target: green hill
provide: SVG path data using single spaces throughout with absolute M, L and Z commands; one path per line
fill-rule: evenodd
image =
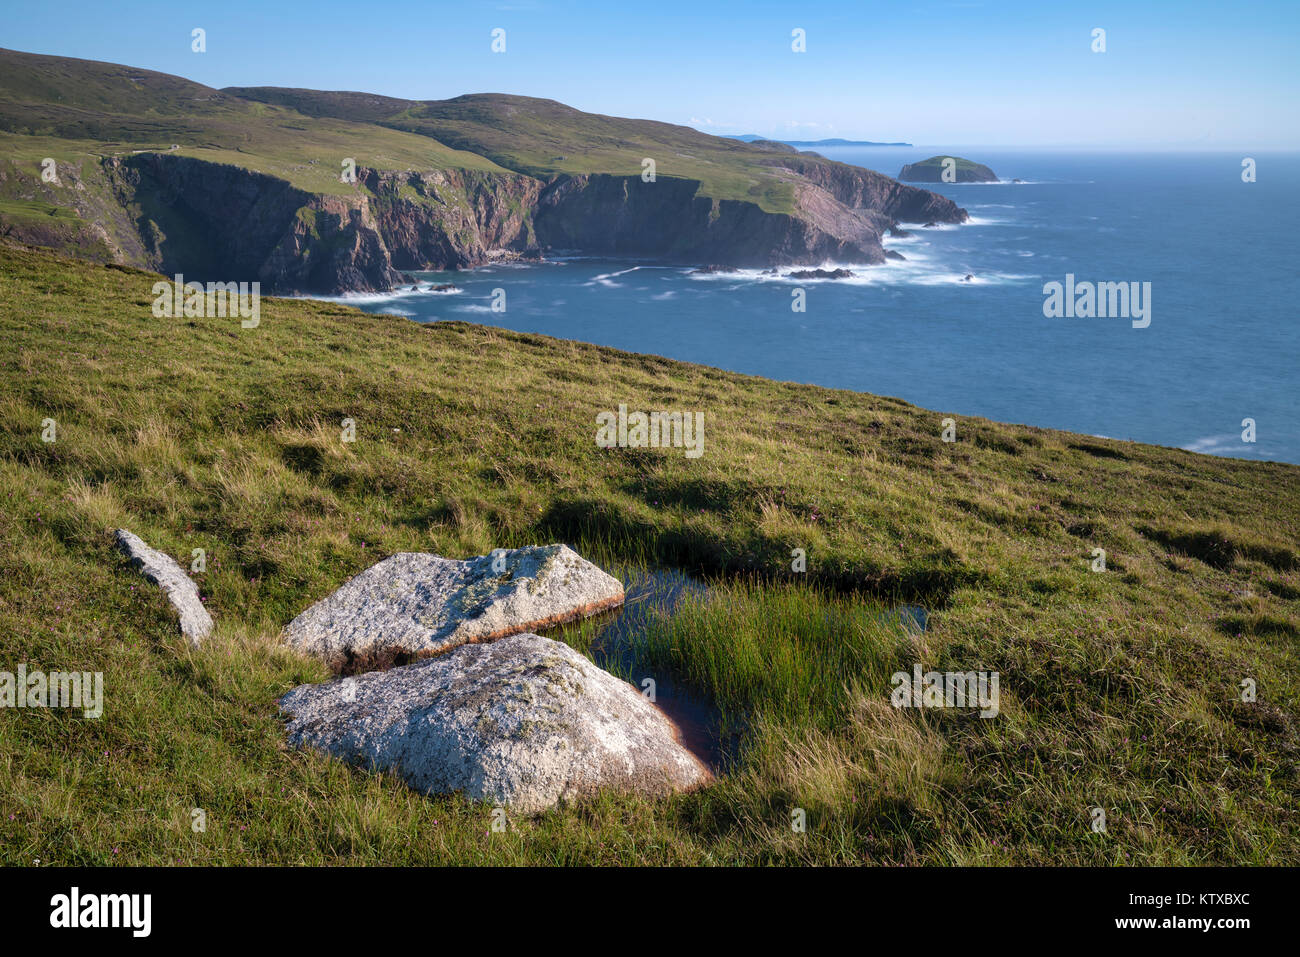
M 389 128 L 418 133 L 456 147 L 488 157 L 501 166 L 543 179 L 561 174 L 610 173 L 641 176 L 643 158 L 655 159 L 657 175 L 700 181 L 702 194 L 713 198 L 752 201 L 771 212 L 791 212 L 794 208 L 794 178 L 782 172 L 770 153 L 728 138 L 714 136 L 673 124 L 585 113 L 552 100 L 504 94 L 472 94 L 441 101 L 401 101 L 348 93 L 329 93 L 271 88 L 228 88 L 226 92 L 251 100 L 287 106 L 313 116 L 357 118 Z
M 445 168 L 501 171 L 499 167 L 480 155 L 455 150 L 429 139 L 343 120 L 306 118 L 292 110 L 248 101 L 178 77 L 114 64 L 0 50 L 0 141 L 10 162 L 39 161 L 52 146 L 66 157 L 128 156 L 137 151 L 168 151 L 179 145 L 180 154 L 266 173 L 313 192 L 345 194 L 339 174 L 340 158 L 351 156 L 361 165 L 382 168 Z

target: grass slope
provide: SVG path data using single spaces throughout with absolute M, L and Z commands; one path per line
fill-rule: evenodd
M 670 124 L 588 114 L 549 100 L 497 94 L 469 95 L 443 101 L 408 101 L 371 94 L 272 88 L 232 88 L 217 90 L 178 77 L 121 65 L 0 49 L 0 143 L 11 162 L 37 170 L 44 156 L 69 161 L 143 150 L 164 152 L 177 145 L 181 155 L 237 165 L 279 177 L 312 192 L 344 194 L 357 188 L 338 181 L 343 158 L 352 157 L 359 165 L 385 170 L 428 169 L 513 170 L 544 178 L 560 173 L 641 174 L 643 157 L 655 158 L 658 175 L 700 180 L 705 196 L 752 201 L 771 212 L 791 212 L 795 206 L 791 177 L 774 168 L 771 155 L 746 144 Z
M 280 177 L 307 191 L 343 195 L 358 188 L 340 181 L 343 159 L 351 157 L 360 166 L 391 170 L 466 169 L 499 172 L 501 168 L 485 157 L 447 147 L 432 138 L 343 119 L 309 117 L 287 108 L 248 101 L 178 77 L 114 64 L 0 50 L 0 144 L 7 159 L 38 175 L 42 158 L 49 156 L 67 162 L 142 151 L 168 151 L 176 144 L 179 154 L 239 166 Z
M 1300 467 L 1219 458 L 976 419 L 959 419 L 956 443 L 940 441 L 941 415 L 884 397 L 782 383 L 572 342 L 458 323 L 425 326 L 315 301 L 264 300 L 260 328 L 243 330 L 236 319 L 153 319 L 150 274 L 0 246 L 0 666 L 104 671 L 106 710 L 98 721 L 60 711 L 0 709 L 0 860 L 7 864 L 296 863 L 1298 863 L 1296 758 L 1300 736 Z M 650 622 L 645 640 L 651 666 L 712 694 L 742 736 L 740 761 L 706 790 L 658 802 L 608 796 L 490 831 L 490 808 L 414 794 L 397 781 L 285 749 L 276 696 L 326 672 L 277 645 L 277 630 L 298 611 L 374 561 L 402 549 L 471 556 L 499 546 L 565 540 L 600 562 L 666 563 L 718 576 L 712 592 Z M 183 646 L 164 601 L 114 553 L 108 530 L 122 524 L 187 563 L 193 547 L 207 549 L 207 572 L 196 577 L 219 628 L 200 651 Z M 893 709 L 888 675 L 917 663 L 943 670 L 993 669 L 1001 674 L 1001 715 Z M 596 448 L 594 414 L 625 402 L 632 408 L 704 410 L 705 455 Z M 921 600 L 932 612 L 929 631 L 912 637 L 879 625 L 880 604 Z M 794 547 L 808 549 L 808 576 L 788 572 Z M 1109 571 L 1089 571 L 1092 548 L 1106 548 Z M 1107 808 L 1107 832 L 1090 829 L 1092 806 Z M 342 418 L 356 419 L 357 442 L 339 441 Z M 791 832 L 794 807 L 807 810 L 808 833 Z M 1240 701 L 1242 679 L 1257 681 L 1258 702 Z M 207 832 L 191 831 L 191 808 L 207 811 Z M 43 419 L 57 420 L 57 441 L 41 442 Z
M 227 92 L 254 100 L 288 106 L 314 116 L 360 118 L 386 127 L 426 135 L 456 148 L 480 154 L 505 167 L 542 179 L 561 174 L 641 175 L 643 158 L 655 160 L 657 176 L 699 180 L 701 194 L 715 198 L 753 202 L 769 212 L 786 213 L 794 211 L 793 177 L 780 171 L 780 162 L 773 154 L 745 143 L 662 122 L 585 113 L 552 100 L 505 94 L 470 94 L 443 101 L 400 101 L 360 94 L 273 88 L 229 88 Z

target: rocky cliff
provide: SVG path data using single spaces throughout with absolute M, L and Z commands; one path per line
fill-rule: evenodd
M 547 182 L 521 174 L 451 170 L 393 172 L 361 168 L 352 194 L 334 195 L 307 192 L 271 175 L 165 152 L 150 152 L 62 169 L 60 189 L 44 188 L 37 178 L 9 170 L 10 185 L 50 204 L 73 204 L 70 215 L 7 221 L 7 234 L 24 241 L 73 249 L 94 258 L 133 264 L 202 281 L 259 280 L 265 292 L 335 294 L 347 291 L 384 291 L 403 281 L 403 271 L 471 268 L 499 258 L 542 254 L 546 249 L 739 266 L 808 265 L 830 260 L 867 264 L 885 261 L 880 235 L 896 221 L 963 222 L 966 214 L 949 200 L 862 169 L 783 157 L 796 194 L 794 214 L 771 213 L 753 203 L 704 197 L 697 181 L 664 177 L 646 183 L 638 176 L 560 175 Z

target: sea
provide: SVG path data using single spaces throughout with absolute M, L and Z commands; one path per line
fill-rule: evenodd
M 700 275 L 697 262 L 676 264 L 561 255 L 545 263 L 503 264 L 454 273 L 417 273 L 418 283 L 390 294 L 343 297 L 364 310 L 405 316 L 417 322 L 464 320 L 675 358 L 764 377 L 898 397 L 946 416 L 973 416 L 1181 448 L 1207 454 L 1300 463 L 1300 226 L 1300 152 L 1129 152 L 948 146 L 844 147 L 818 149 L 822 156 L 896 176 L 904 164 L 938 154 L 966 157 L 993 168 L 999 183 L 930 185 L 969 211 L 968 224 L 936 227 L 904 226 L 912 235 L 884 241 L 905 259 L 873 267 L 824 262 L 853 271 L 851 279 L 800 279 L 756 269 Z M 1083 283 L 1138 283 L 1147 318 L 1046 315 L 1052 282 L 1080 290 Z M 442 283 L 455 283 L 456 293 L 432 291 Z

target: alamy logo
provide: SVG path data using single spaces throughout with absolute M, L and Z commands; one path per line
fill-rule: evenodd
M 1044 296 L 1043 315 L 1048 318 L 1129 318 L 1133 328 L 1145 328 L 1151 324 L 1152 282 L 1076 282 L 1073 274 L 1067 274 L 1064 283 L 1053 281 L 1043 285 Z
M 28 671 L 25 664 L 19 664 L 16 673 L 0 672 L 0 707 L 23 708 L 81 708 L 86 719 L 98 719 L 102 714 L 103 672 L 51 672 L 47 674 L 39 670 Z
M 151 894 L 81 894 L 78 887 L 73 886 L 69 894 L 56 894 L 50 900 L 51 907 L 50 926 L 58 929 L 94 928 L 130 928 L 136 938 L 148 937 L 151 932 Z
M 220 283 L 209 282 L 205 285 L 195 281 L 185 282 L 182 274 L 175 274 L 173 283 L 162 281 L 153 284 L 152 291 L 155 299 L 151 310 L 155 318 L 184 317 L 188 318 L 209 317 L 213 318 L 240 317 L 242 328 L 256 328 L 260 322 L 260 282 Z
M 922 672 L 921 665 L 916 664 L 911 675 L 905 672 L 896 672 L 891 677 L 891 684 L 895 685 L 890 702 L 897 708 L 929 708 L 978 707 L 982 718 L 996 717 L 999 712 L 999 672 Z
M 699 458 L 703 453 L 704 412 L 628 412 L 626 404 L 619 404 L 618 412 L 602 411 L 596 415 L 596 445 L 601 448 L 625 447 L 632 448 L 684 448 L 686 458 Z

